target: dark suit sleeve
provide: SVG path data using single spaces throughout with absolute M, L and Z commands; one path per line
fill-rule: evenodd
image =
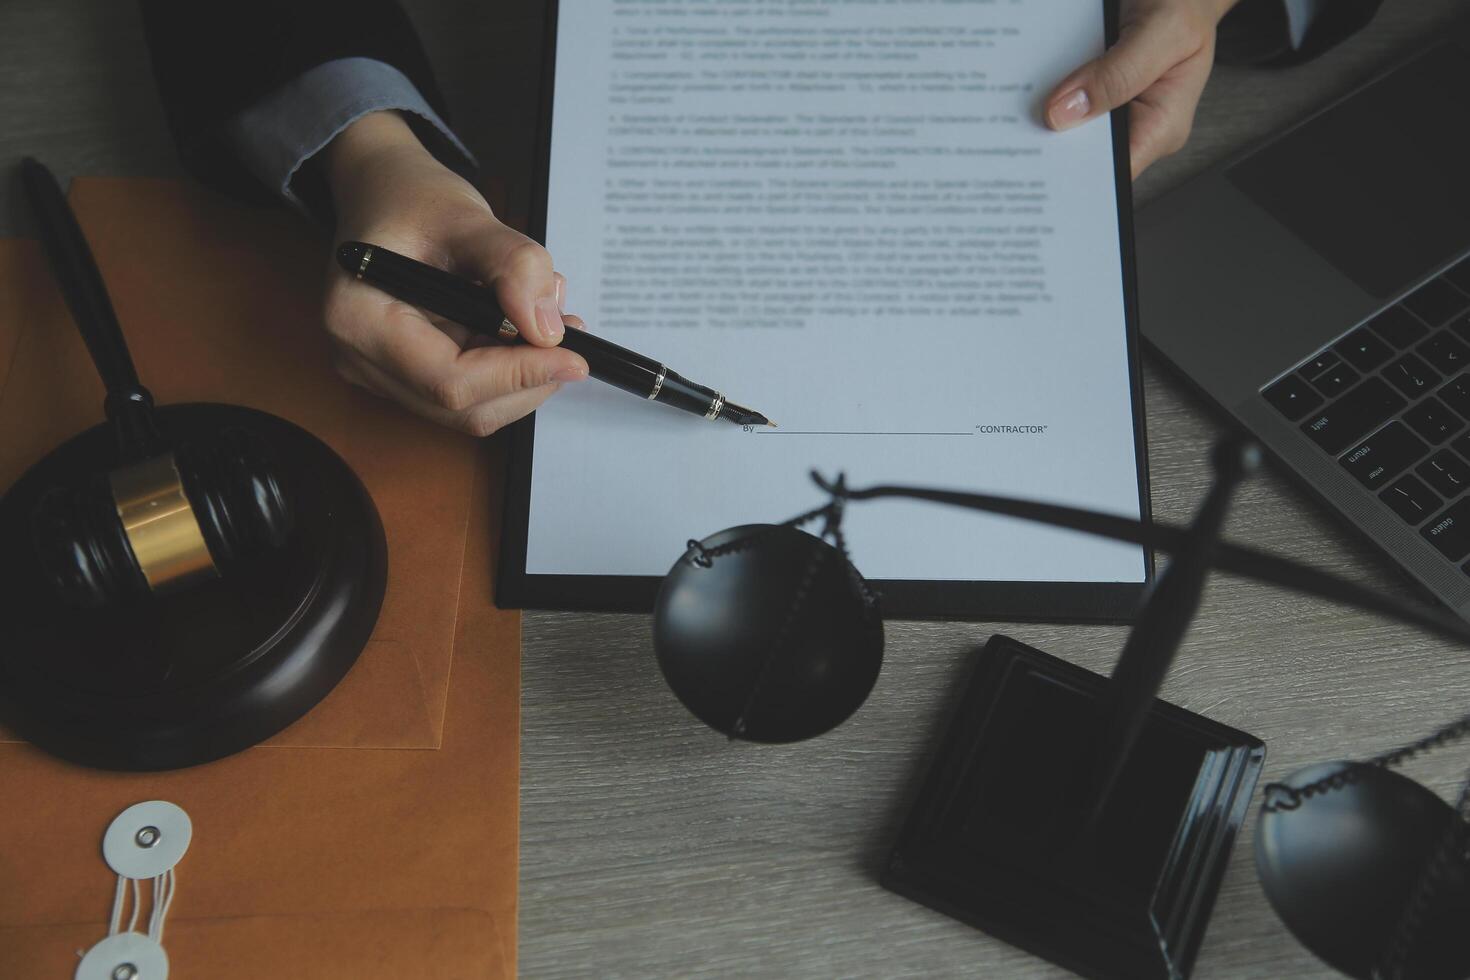
M 169 125 L 185 166 L 200 179 L 234 195 L 265 201 L 276 199 L 276 192 L 259 183 L 234 156 L 224 135 L 225 124 L 242 111 L 313 67 L 342 58 L 365 57 L 387 63 L 406 76 L 441 117 L 448 115 L 426 57 L 408 18 L 393 0 L 260 0 L 247 3 L 218 4 L 199 0 L 139 0 L 155 76 Z
M 1283 0 L 1241 0 L 1220 23 L 1217 40 L 1217 61 L 1223 64 L 1254 65 L 1280 67 L 1298 64 L 1316 57 L 1366 26 L 1372 20 L 1383 0 L 1324 0 L 1298 46 L 1292 45 Z

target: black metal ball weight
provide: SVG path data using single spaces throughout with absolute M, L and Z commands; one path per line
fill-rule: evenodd
M 1460 980 L 1470 975 L 1470 868 L 1463 853 L 1452 854 L 1423 892 L 1421 880 L 1459 815 L 1436 794 L 1396 770 L 1358 764 L 1354 780 L 1281 809 L 1262 806 L 1257 826 L 1256 863 L 1263 890 L 1280 917 L 1301 943 L 1326 962 L 1351 977 L 1369 980 L 1380 975 L 1379 964 L 1400 938 L 1398 931 L 1408 924 L 1413 939 L 1399 968 L 1401 980 Z M 1320 782 L 1354 764 L 1337 762 L 1312 766 L 1292 774 L 1284 783 L 1296 790 Z
M 841 552 L 821 539 L 788 525 L 745 525 L 720 532 L 692 546 L 665 577 L 654 611 L 654 647 L 660 667 L 675 695 L 697 718 L 729 737 L 772 743 L 797 741 L 825 733 L 847 719 L 864 701 L 874 685 L 882 663 L 883 629 L 876 602 L 865 599 L 863 581 Z

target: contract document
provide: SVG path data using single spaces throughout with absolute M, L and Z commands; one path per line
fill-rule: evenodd
M 1114 130 L 1106 117 L 1059 135 L 1042 125 L 1042 99 L 1057 81 L 1105 48 L 1104 4 L 1097 0 L 563 0 L 555 16 L 543 239 L 568 284 L 566 310 L 583 316 L 590 329 L 772 418 L 778 429 L 704 421 L 593 381 L 566 387 L 535 414 L 531 436 L 518 441 L 520 493 L 512 489 L 512 574 L 556 588 L 529 591 L 535 605 L 560 606 L 556 590 L 578 590 L 577 577 L 662 577 L 685 550 L 685 542 L 739 524 L 780 522 L 825 501 L 807 474 L 846 475 L 849 485 L 912 484 L 1037 499 L 1138 517 L 1146 500 L 1129 289 L 1132 258 L 1120 248 L 1120 195 L 1126 199 L 1126 165 L 1115 167 Z M 1149 565 L 1141 547 L 926 503 L 885 501 L 849 506 L 843 526 L 854 564 L 869 580 L 935 583 L 1144 583 Z M 936 611 L 911 589 L 918 613 Z

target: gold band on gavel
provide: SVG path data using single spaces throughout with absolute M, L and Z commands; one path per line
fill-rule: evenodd
M 161 592 L 198 578 L 213 577 L 218 574 L 197 519 L 185 494 L 173 454 L 164 454 L 110 473 L 109 477 L 117 513 L 134 555 L 151 590 Z

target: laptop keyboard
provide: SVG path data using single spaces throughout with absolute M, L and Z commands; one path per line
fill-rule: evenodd
M 1469 258 L 1374 317 L 1263 390 L 1263 397 L 1402 520 L 1417 529 L 1444 557 L 1470 575 L 1470 447 L 1470 262 Z

